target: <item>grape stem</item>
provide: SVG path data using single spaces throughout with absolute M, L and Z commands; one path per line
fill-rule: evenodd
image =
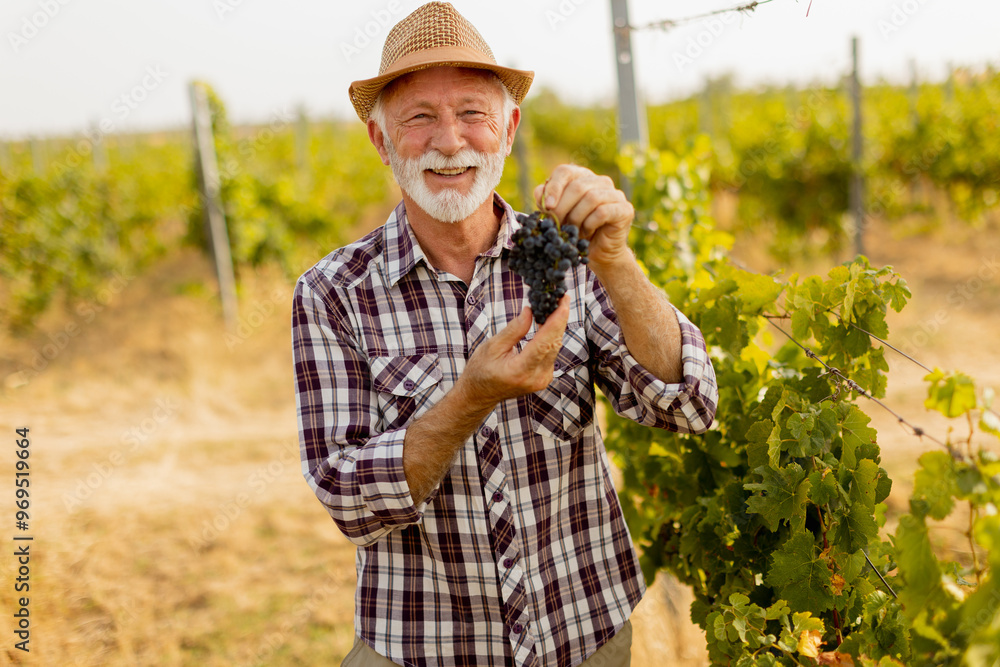
M 543 186 L 543 192 L 541 204 L 541 210 L 546 216 L 551 217 L 554 221 L 557 229 L 561 230 L 561 222 L 555 214 L 546 207 L 546 199 L 547 189 L 551 178 L 547 178 Z

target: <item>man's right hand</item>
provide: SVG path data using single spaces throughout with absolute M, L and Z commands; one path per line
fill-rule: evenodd
M 569 315 L 569 296 L 567 294 L 520 353 L 515 350 L 517 345 L 530 329 L 533 314 L 526 308 L 498 334 L 483 342 L 471 356 L 453 388 L 435 405 L 408 426 L 404 441 L 403 468 L 413 501 L 416 505 L 424 500 L 449 470 L 455 453 L 499 402 L 541 390 L 552 381 L 555 361 L 561 346 Z
M 557 308 L 537 331 L 534 337 L 519 353 L 516 349 L 517 344 L 530 330 L 532 319 L 531 309 L 526 308 L 500 332 L 486 341 L 472 354 L 456 386 L 471 405 L 489 410 L 502 401 L 538 391 L 546 387 L 552 381 L 555 361 L 561 346 L 569 315 L 569 294 L 561 299 Z

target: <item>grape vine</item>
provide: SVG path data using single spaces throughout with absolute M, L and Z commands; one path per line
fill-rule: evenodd
M 620 495 L 647 581 L 660 569 L 667 569 L 694 590 L 691 618 L 705 630 L 709 656 L 715 665 L 994 665 L 1000 657 L 996 609 L 1000 591 L 994 572 L 1000 528 L 1000 463 L 980 439 L 998 434 L 991 392 L 977 393 L 970 377 L 937 371 L 928 376 L 928 407 L 968 421 L 971 430 L 963 451 L 949 441 L 921 457 L 909 513 L 900 516 L 895 533 L 886 539 L 886 500 L 892 487 L 866 409 L 882 409 L 886 385 L 886 348 L 876 341 L 889 338 L 886 311 L 902 309 L 911 295 L 904 280 L 889 268 L 875 268 L 863 257 L 833 269 L 828 276 L 789 277 L 786 282 L 740 269 L 726 259 L 733 237 L 715 228 L 708 213 L 711 151 L 704 137 L 683 157 L 665 151 L 621 155 L 621 171 L 631 177 L 637 220 L 631 244 L 653 280 L 704 331 L 721 386 L 716 424 L 700 437 L 654 431 L 609 414 L 607 444 L 625 477 Z M 959 501 L 970 507 L 969 541 L 978 557 L 971 565 L 939 560 L 929 542 L 927 520 L 947 518 Z M 915 427 L 914 436 L 929 436 Z

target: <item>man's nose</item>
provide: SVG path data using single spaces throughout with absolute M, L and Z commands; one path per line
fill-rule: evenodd
M 460 151 L 465 145 L 465 140 L 462 135 L 462 128 L 460 123 L 457 118 L 448 116 L 441 119 L 439 123 L 433 139 L 433 148 L 445 155 L 453 155 Z

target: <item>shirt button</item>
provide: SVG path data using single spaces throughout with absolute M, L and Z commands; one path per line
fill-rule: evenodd
M 523 627 L 520 623 L 515 623 L 512 627 L 511 629 L 514 634 L 521 634 L 524 628 Z
M 411 380 L 407 379 L 406 381 L 405 379 L 403 386 L 405 391 L 411 391 L 415 388 L 415 383 Z
M 503 562 L 503 566 L 508 569 L 511 568 L 514 563 L 513 559 L 509 558 L 506 558 Z
M 498 491 L 493 494 L 493 498 L 494 502 L 500 502 L 504 500 L 504 496 L 502 492 Z
M 487 426 L 483 426 L 480 432 L 483 437 L 488 438 L 489 438 L 492 433 L 492 429 L 491 428 Z
M 472 294 L 470 294 L 467 298 L 467 304 L 471 306 L 475 305 L 478 299 L 477 299 L 476 295 Z

